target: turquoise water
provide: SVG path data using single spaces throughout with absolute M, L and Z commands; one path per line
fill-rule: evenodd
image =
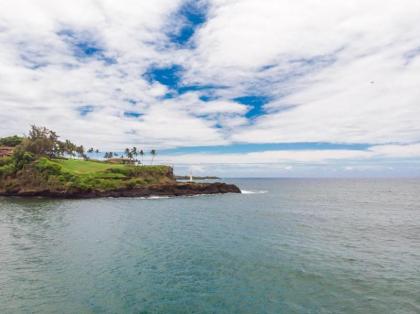
M 0 198 L 0 313 L 420 313 L 420 180 L 389 180 L 241 179 L 232 181 L 249 193 L 169 199 L 157 199 L 33 200 Z

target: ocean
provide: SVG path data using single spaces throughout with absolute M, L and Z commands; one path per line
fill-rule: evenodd
M 245 193 L 206 196 L 142 199 L 135 198 L 74 200 L 0 198 L 0 313 L 382 313 L 420 313 L 420 179 L 230 179 L 224 181 L 237 184 Z

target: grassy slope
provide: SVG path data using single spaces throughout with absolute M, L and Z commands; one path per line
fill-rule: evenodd
M 76 174 L 81 174 L 98 173 L 106 171 L 109 169 L 124 169 L 128 165 L 118 164 L 111 164 L 103 162 L 93 161 L 89 161 L 68 159 L 66 160 L 54 160 L 53 162 L 57 163 L 57 164 L 61 165 L 63 171 L 65 171 Z
M 173 181 L 171 168 L 164 166 L 140 166 L 117 164 L 112 164 L 98 161 L 94 161 L 57 159 L 50 160 L 46 158 L 41 158 L 32 164 L 16 174 L 3 181 L 3 187 L 17 187 L 25 189 L 35 189 L 66 190 L 74 188 L 86 190 L 90 189 L 103 190 L 125 188 L 130 188 L 152 184 L 168 183 Z

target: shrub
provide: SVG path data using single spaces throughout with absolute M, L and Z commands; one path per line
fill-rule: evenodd
M 61 173 L 61 167 L 60 165 L 53 162 L 52 162 L 46 158 L 40 158 L 35 164 L 35 168 L 39 171 L 45 174 L 50 175 L 60 175 Z
M 22 169 L 25 164 L 28 164 L 34 160 L 34 157 L 32 153 L 28 152 L 23 149 L 21 149 L 20 144 L 14 151 L 13 157 L 15 162 L 15 166 L 16 170 L 18 170 Z
M 22 143 L 23 139 L 23 137 L 20 137 L 16 135 L 15 135 L 13 136 L 12 136 L 0 138 L 0 146 L 5 146 L 14 147 Z
M 15 168 L 13 164 L 14 163 L 10 163 L 2 166 L 0 166 L 0 177 L 5 177 L 11 175 L 15 173 Z
M 125 176 L 130 176 L 130 172 L 128 168 L 109 168 L 111 169 L 107 169 L 106 172 L 115 174 L 119 174 Z
M 3 166 L 9 164 L 13 162 L 13 159 L 10 157 L 2 157 L 4 158 L 0 158 L 0 166 Z

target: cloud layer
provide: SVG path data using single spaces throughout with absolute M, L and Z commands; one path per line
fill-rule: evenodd
M 183 164 L 217 163 L 221 164 L 246 163 L 270 164 L 277 163 L 288 167 L 292 164 L 346 161 L 350 162 L 377 161 L 401 159 L 409 162 L 419 157 L 420 127 L 420 3 L 409 0 L 390 1 L 368 0 L 345 3 L 331 0 L 317 1 L 236 0 L 182 1 L 167 0 L 118 2 L 109 0 L 59 1 L 0 0 L 0 136 L 25 132 L 31 124 L 45 125 L 73 141 L 107 150 L 120 150 L 127 145 L 163 149 L 192 146 L 209 147 L 207 152 L 174 156 L 163 153 L 168 162 Z M 309 143 L 306 150 L 248 152 L 244 154 L 211 154 L 211 147 L 217 145 L 235 146 L 242 143 L 251 144 L 284 143 Z M 364 144 L 368 148 L 323 150 L 316 149 L 317 143 L 344 144 Z

